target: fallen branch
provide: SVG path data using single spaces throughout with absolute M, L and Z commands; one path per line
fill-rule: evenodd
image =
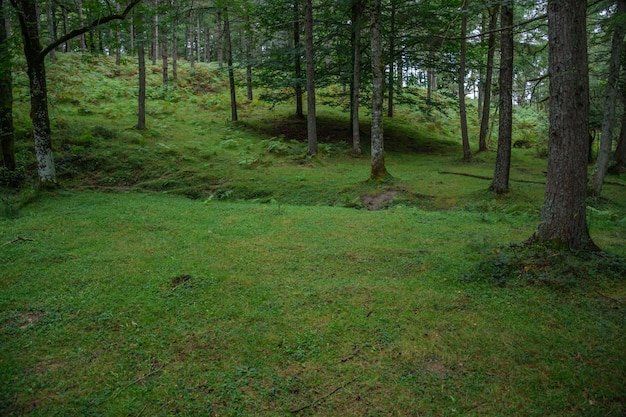
M 109 400 L 115 399 L 118 396 L 124 391 L 130 387 L 155 374 L 161 371 L 167 364 L 164 364 L 158 368 L 154 369 L 146 374 L 134 380 L 126 385 L 122 387 L 117 389 L 114 393 L 97 404 L 100 405 Z
M 621 183 L 617 182 L 609 181 L 604 181 L 604 184 L 615 185 L 615 186 L 626 187 L 626 184 Z
M 473 174 L 459 172 L 445 171 L 441 171 L 438 173 L 443 174 L 447 174 L 464 176 L 481 179 L 488 180 L 493 180 L 493 178 L 491 177 Z M 522 180 L 510 179 L 510 181 L 514 182 L 527 183 L 543 185 L 545 185 L 545 182 L 540 181 L 526 180 Z
M 0 246 L 1 247 L 7 246 L 7 245 L 18 242 L 19 241 L 33 241 L 34 239 L 18 236 L 17 238 L 5 243 L 1 245 Z
M 337 387 L 328 393 L 318 398 L 312 402 L 298 408 L 291 409 L 289 413 L 298 413 L 315 405 L 316 405 L 326 399 L 355 381 L 358 378 L 355 378 L 342 385 Z
M 600 291 L 596 291 L 596 293 L 607 299 L 616 303 L 623 304 L 624 302 L 624 300 L 623 299 L 619 299 L 609 296 L 605 294 Z

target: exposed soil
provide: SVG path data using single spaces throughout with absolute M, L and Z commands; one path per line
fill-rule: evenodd
M 385 192 L 381 194 L 373 195 L 365 195 L 361 197 L 361 201 L 368 210 L 379 210 L 392 200 L 398 193 L 399 191 L 391 190 Z

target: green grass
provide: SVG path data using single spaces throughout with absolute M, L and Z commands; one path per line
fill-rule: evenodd
M 290 415 L 289 410 L 309 404 L 337 388 L 347 386 L 304 411 L 302 415 L 542 415 L 620 415 L 624 398 L 623 381 L 626 376 L 623 297 L 626 293 L 624 281 L 600 280 L 591 292 L 576 288 L 564 293 L 541 286 L 501 288 L 479 281 L 464 282 L 462 277 L 500 242 L 523 240 L 533 232 L 527 216 L 501 213 L 442 212 L 403 208 L 375 212 L 342 208 L 188 200 L 181 197 L 146 194 L 106 194 L 81 192 L 46 196 L 22 210 L 21 217 L 0 223 L 2 243 L 21 235 L 34 240 L 6 244 L 0 251 L 2 265 L 0 377 L 4 382 L 0 397 L 4 415 L 26 415 L 149 415 Z
M 506 244 L 527 240 L 539 222 L 546 162 L 535 149 L 513 149 L 512 180 L 509 194 L 497 196 L 486 191 L 494 168 L 495 152 L 480 153 L 471 164 L 464 163 L 451 111 L 428 117 L 401 106 L 396 119 L 386 121 L 387 165 L 394 179 L 380 184 L 369 182 L 368 120 L 363 121 L 365 156 L 350 156 L 348 118 L 341 109 L 320 106 L 321 155 L 307 158 L 303 122 L 291 117 L 292 106 L 241 102 L 241 123 L 229 123 L 223 71 L 206 64 L 193 70 L 181 62 L 179 84 L 163 91 L 157 66 L 149 72 L 148 131 L 133 130 L 136 70 L 129 64 L 116 69 L 111 60 L 59 53 L 59 63 L 49 66 L 55 154 L 63 187 L 52 194 L 30 190 L 27 184 L 34 174 L 23 75 L 16 76 L 18 155 L 27 182 L 21 192 L 3 193 L 0 209 L 0 415 L 76 415 L 363 416 L 620 416 L 625 413 L 626 347 L 626 282 L 619 273 L 626 250 L 626 196 L 621 185 L 606 184 L 603 199 L 588 206 L 592 239 L 608 254 L 605 258 L 563 258 L 555 253 L 561 275 L 544 275 L 551 267 Z M 520 132 L 540 132 L 540 120 L 525 110 Z M 366 198 L 391 193 L 377 212 L 365 210 Z M 609 177 L 612 182 L 624 184 L 624 177 Z

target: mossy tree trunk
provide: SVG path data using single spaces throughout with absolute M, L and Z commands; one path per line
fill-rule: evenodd
M 586 213 L 588 140 L 589 94 L 587 47 L 586 38 L 586 3 L 579 0 L 553 0 L 548 3 L 548 23 L 550 90 L 548 173 L 540 224 L 529 243 L 549 244 L 574 250 L 595 247 L 589 235 Z
M 224 35 L 226 58 L 228 70 L 230 95 L 231 109 L 231 120 L 237 122 L 238 118 L 236 96 L 236 89 L 234 73 L 232 48 L 229 16 L 227 8 L 224 8 L 222 14 L 224 29 Z
M 512 27 L 513 25 L 513 8 L 507 4 L 502 4 L 501 11 L 501 52 L 499 82 L 500 88 L 500 97 L 499 106 L 500 110 L 499 121 L 498 142 L 497 157 L 493 181 L 489 189 L 498 194 L 508 192 L 511 160 L 513 95 L 512 96 L 513 80 L 513 65 L 514 43 Z
M 302 48 L 300 37 L 300 9 L 299 4 L 300 0 L 295 0 L 293 4 L 293 12 L 294 16 L 293 23 L 294 56 L 295 74 L 295 88 L 296 110 L 296 117 L 300 118 L 304 118 L 303 105 L 303 90 L 301 81 L 302 79 L 302 65 L 300 52 Z

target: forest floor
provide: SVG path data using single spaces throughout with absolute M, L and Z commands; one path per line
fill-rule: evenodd
M 0 396 L 0 414 L 18 416 L 56 415 L 385 416 L 622 416 L 626 411 L 626 260 L 626 176 L 609 176 L 602 200 L 588 203 L 590 234 L 604 253 L 570 255 L 522 246 L 538 226 L 546 164 L 541 145 L 513 150 L 511 193 L 498 196 L 487 191 L 496 152 L 477 153 L 472 163 L 464 163 L 453 116 L 444 111 L 428 116 L 404 106 L 386 123 L 387 165 L 393 178 L 383 183 L 368 182 L 367 121 L 363 123 L 364 156 L 351 156 L 345 108 L 320 106 L 320 155 L 308 157 L 302 135 L 304 122 L 291 116 L 291 106 L 241 102 L 239 123 L 228 122 L 228 100 L 218 90 L 224 78 L 216 68 L 200 65 L 194 70 L 182 65 L 178 88 L 161 89 L 156 67 L 150 77 L 148 131 L 133 130 L 135 70 L 128 64 L 117 70 L 109 59 L 63 56 L 49 69 L 55 150 L 62 187 L 50 193 L 31 190 L 3 194 L 0 221 Z M 28 131 L 27 92 L 23 76 L 16 76 L 18 154 L 32 176 L 32 159 Z M 524 115 L 516 140 L 538 135 L 541 115 Z

